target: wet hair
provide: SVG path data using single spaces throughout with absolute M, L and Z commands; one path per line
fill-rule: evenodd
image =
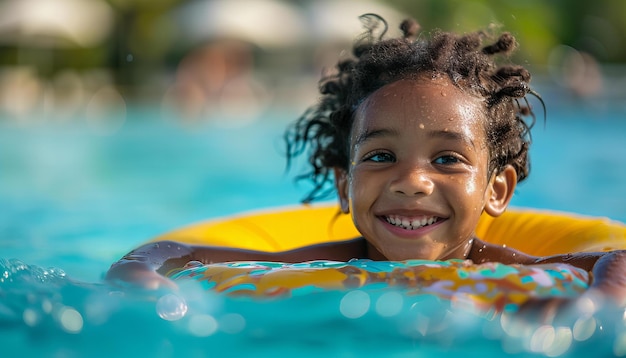
M 543 104 L 539 95 L 530 88 L 530 72 L 522 66 L 511 64 L 497 65 L 494 55 L 509 55 L 517 46 L 515 38 L 508 32 L 501 33 L 492 44 L 483 45 L 483 41 L 492 38 L 492 29 L 460 35 L 436 30 L 429 38 L 419 34 L 420 28 L 418 23 L 411 19 L 403 21 L 400 27 L 403 36 L 396 38 L 384 39 L 388 24 L 376 14 L 365 14 L 360 17 L 367 30 L 354 44 L 352 57 L 340 60 L 332 73 L 321 77 L 319 89 L 322 97 L 317 104 L 311 107 L 285 132 L 288 168 L 294 159 L 303 154 L 307 155 L 310 169 L 296 178 L 311 180 L 313 188 L 302 202 L 309 202 L 333 194 L 332 179 L 333 168 L 338 167 L 348 171 L 350 158 L 350 133 L 357 108 L 368 96 L 385 85 L 403 79 L 410 79 L 425 75 L 436 77 L 447 76 L 457 87 L 474 96 L 484 99 L 485 126 L 489 156 L 489 173 L 499 173 L 509 164 L 515 168 L 519 182 L 526 178 L 530 169 L 528 153 L 530 144 L 530 129 L 536 120 L 526 96 L 532 94 Z

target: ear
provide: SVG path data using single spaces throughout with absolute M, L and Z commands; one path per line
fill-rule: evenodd
M 346 214 L 350 212 L 349 207 L 348 184 L 348 175 L 345 170 L 338 167 L 333 168 L 334 171 L 335 185 L 339 199 L 340 207 L 342 212 Z
M 507 165 L 503 170 L 492 178 L 490 183 L 491 189 L 490 196 L 486 199 L 485 211 L 490 215 L 494 217 L 500 216 L 507 208 L 513 195 L 517 182 L 517 174 L 515 170 L 511 165 Z

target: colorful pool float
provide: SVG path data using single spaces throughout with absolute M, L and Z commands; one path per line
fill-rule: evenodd
M 235 262 L 204 265 L 192 263 L 170 277 L 175 280 L 195 280 L 205 289 L 231 296 L 263 298 L 290 297 L 324 291 L 371 290 L 399 290 L 407 295 L 428 294 L 447 300 L 455 304 L 481 312 L 500 312 L 514 309 L 531 298 L 556 297 L 573 297 L 587 289 L 588 275 L 586 271 L 563 264 L 552 264 L 529 266 L 488 263 L 475 265 L 465 260 L 431 261 L 425 260 L 414 260 L 402 262 L 386 262 L 366 260 L 354 260 L 349 262 L 315 261 L 294 264 L 275 262 Z

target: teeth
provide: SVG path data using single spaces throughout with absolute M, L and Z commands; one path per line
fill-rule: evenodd
M 404 218 L 396 216 L 387 216 L 385 218 L 387 222 L 395 226 L 404 228 L 410 230 L 412 230 L 432 224 L 438 221 L 438 217 L 424 217 L 420 219 L 409 220 L 408 218 Z

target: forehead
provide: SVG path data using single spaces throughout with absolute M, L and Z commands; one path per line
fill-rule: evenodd
M 438 77 L 433 79 L 429 78 L 407 79 L 397 81 L 380 88 L 369 96 L 357 109 L 353 126 L 353 133 L 366 130 L 370 127 L 384 124 L 389 125 L 399 121 L 403 125 L 419 124 L 421 126 L 443 126 L 450 128 L 458 126 L 479 128 L 484 132 L 486 118 L 483 111 L 483 100 L 465 92 L 456 86 L 446 77 Z

